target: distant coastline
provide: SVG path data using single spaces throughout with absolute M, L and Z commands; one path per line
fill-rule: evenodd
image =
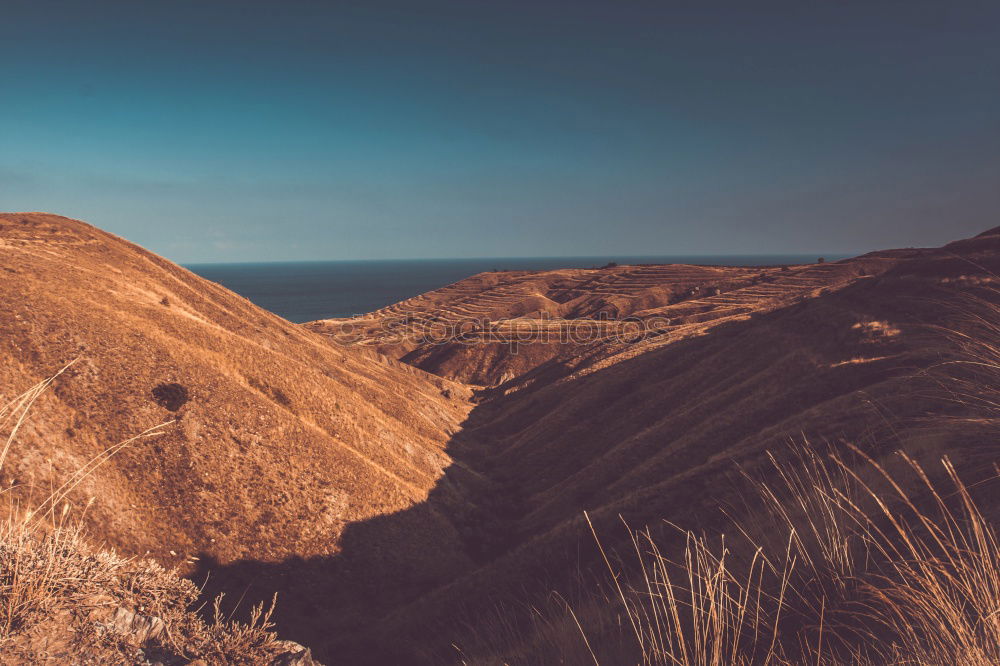
M 829 262 L 849 257 L 843 254 L 772 254 L 768 255 L 682 255 L 551 257 L 331 261 L 186 264 L 186 268 L 245 297 L 257 305 L 295 323 L 361 314 L 452 283 L 477 273 L 498 270 L 550 270 L 562 268 L 596 268 L 613 261 L 621 265 L 682 263 L 691 264 L 749 266 L 812 263 L 822 256 Z

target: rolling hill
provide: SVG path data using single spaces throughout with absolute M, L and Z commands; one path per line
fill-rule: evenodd
M 293 325 L 153 254 L 83 223 L 50 214 L 0 215 L 1 389 L 12 396 L 76 359 L 39 401 L 0 473 L 20 502 L 62 480 L 107 447 L 163 422 L 165 434 L 127 447 L 83 482 L 70 499 L 80 507 L 91 537 L 129 554 L 152 556 L 246 606 L 278 594 L 278 634 L 307 645 L 327 663 L 444 663 L 458 659 L 456 647 L 476 662 L 498 658 L 481 631 L 502 603 L 517 625 L 554 590 L 565 596 L 604 566 L 582 514 L 585 509 L 610 550 L 631 547 L 620 521 L 636 526 L 667 522 L 721 530 L 721 508 L 740 504 L 740 470 L 759 469 L 790 440 L 813 442 L 836 451 L 855 444 L 889 467 L 891 452 L 903 446 L 922 462 L 950 453 L 973 483 L 988 474 L 997 453 L 974 406 L 949 401 L 938 369 L 958 352 L 945 327 L 985 340 L 974 310 L 998 301 L 992 289 L 1000 266 L 1000 229 L 938 248 L 879 251 L 845 261 L 786 267 L 616 266 L 590 270 L 484 273 L 358 318 Z
M 420 504 L 452 463 L 445 446 L 469 410 L 463 387 L 365 350 L 337 349 L 320 336 L 272 315 L 238 296 L 128 242 L 78 221 L 49 214 L 0 214 L 0 387 L 7 400 L 74 361 L 34 406 L 0 470 L 0 480 L 13 500 L 29 507 L 110 447 L 163 422 L 162 435 L 132 443 L 84 480 L 68 498 L 83 517 L 91 539 L 129 555 L 145 555 L 190 573 L 207 561 L 223 564 L 244 559 L 266 562 L 337 554 L 345 526 Z M 455 538 L 448 522 L 426 513 L 417 523 L 429 536 L 425 554 L 409 549 L 405 558 L 447 572 L 464 561 L 461 549 L 447 546 Z M 363 588 L 363 572 L 351 578 Z
M 976 410 L 951 401 L 933 370 L 954 356 L 953 342 L 938 327 L 967 329 L 977 307 L 997 301 L 993 288 L 1000 265 L 1000 235 L 997 230 L 941 248 L 883 251 L 832 264 L 770 269 L 704 269 L 690 282 L 690 267 L 622 267 L 577 273 L 592 284 L 613 282 L 627 304 L 627 275 L 679 276 L 686 298 L 644 310 L 626 307 L 633 318 L 669 317 L 644 337 L 598 336 L 582 343 L 554 344 L 521 337 L 516 353 L 501 361 L 506 377 L 474 375 L 490 386 L 477 389 L 477 404 L 452 447 L 455 456 L 493 482 L 472 517 L 456 516 L 460 523 L 474 522 L 479 529 L 479 567 L 383 619 L 372 636 L 408 635 L 440 660 L 455 642 L 470 656 L 487 640 L 472 630 L 465 644 L 446 628 L 459 607 L 471 626 L 489 622 L 496 604 L 508 609 L 544 605 L 548 591 L 570 596 L 582 573 L 603 567 L 581 512 L 586 509 L 609 549 L 630 549 L 621 521 L 633 526 L 670 522 L 710 531 L 722 524 L 722 508 L 741 504 L 741 472 L 766 465 L 767 455 L 794 441 L 809 441 L 837 452 L 856 444 L 891 468 L 892 452 L 903 446 L 930 467 L 943 455 L 952 455 L 963 475 L 976 481 L 990 475 L 998 451 L 974 424 L 948 420 Z M 406 309 L 426 308 L 429 317 L 457 317 L 486 308 L 504 279 L 533 289 L 565 279 L 566 271 L 524 275 L 484 274 L 363 318 L 364 323 Z M 395 353 L 428 369 L 459 377 L 462 369 L 481 374 L 483 351 L 465 341 L 436 340 L 408 351 L 405 339 Z M 589 326 L 593 311 L 574 309 L 533 325 Z M 708 275 L 709 271 L 732 280 L 716 294 Z M 337 337 L 336 322 L 319 322 L 309 326 Z M 376 334 L 359 342 L 393 353 Z M 607 301 L 599 294 L 574 296 L 578 303 Z M 491 310 L 495 327 L 507 324 L 502 310 Z M 531 610 L 507 612 L 524 620 Z M 406 650 L 392 659 L 414 659 Z M 463 306 L 451 306 L 455 293 Z M 377 637 L 360 644 L 380 644 Z
M 499 387 L 543 365 L 579 363 L 585 357 L 589 362 L 627 348 L 635 350 L 635 339 L 641 334 L 652 346 L 699 334 L 713 326 L 777 308 L 888 270 L 901 255 L 874 254 L 836 263 L 777 267 L 732 267 L 679 265 L 611 266 L 591 270 L 511 271 L 480 274 L 359 317 L 313 321 L 304 326 L 346 344 L 373 348 L 433 373 L 479 386 Z

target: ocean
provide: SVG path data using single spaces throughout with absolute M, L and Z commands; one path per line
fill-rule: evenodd
M 340 261 L 197 264 L 185 266 L 197 274 L 220 284 L 279 316 L 296 323 L 365 313 L 457 281 L 480 272 L 495 270 L 548 270 L 560 268 L 596 268 L 612 261 L 622 264 L 652 264 L 675 263 L 718 265 L 771 265 L 815 262 L 819 255 L 715 255 L 708 256 L 582 257 L 558 257 Z M 828 262 L 845 257 L 826 255 Z

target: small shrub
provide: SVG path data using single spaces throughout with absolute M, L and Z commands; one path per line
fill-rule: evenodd
M 157 403 L 169 411 L 174 412 L 178 411 L 181 407 L 189 401 L 189 394 L 187 389 L 183 385 L 176 383 L 162 383 L 152 389 L 152 397 Z

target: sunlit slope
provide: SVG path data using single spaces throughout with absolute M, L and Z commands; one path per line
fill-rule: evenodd
M 272 315 L 231 292 L 145 250 L 84 223 L 44 213 L 0 214 L 0 394 L 7 399 L 78 358 L 33 408 L 1 471 L 3 487 L 14 485 L 13 499 L 47 493 L 108 447 L 159 423 L 170 422 L 161 436 L 136 442 L 99 468 L 70 496 L 79 509 L 93 497 L 85 519 L 94 537 L 128 553 L 151 553 L 168 564 L 180 564 L 198 552 L 225 562 L 239 557 L 265 561 L 337 552 L 340 533 L 348 523 L 406 508 L 424 499 L 450 462 L 444 446 L 468 410 L 459 387 L 368 351 L 333 348 L 326 339 Z M 425 528 L 447 545 L 450 532 L 429 518 Z M 446 565 L 448 556 L 433 555 Z
M 323 320 L 305 325 L 340 341 L 373 348 L 436 374 L 479 385 L 513 388 L 527 379 L 526 375 L 544 366 L 575 366 L 612 355 L 634 345 L 637 335 L 656 344 L 699 333 L 713 326 L 770 310 L 879 274 L 893 265 L 897 258 L 871 255 L 841 262 L 781 267 L 728 267 L 676 265 L 613 266 L 591 270 L 518 271 L 483 273 L 356 318 Z

